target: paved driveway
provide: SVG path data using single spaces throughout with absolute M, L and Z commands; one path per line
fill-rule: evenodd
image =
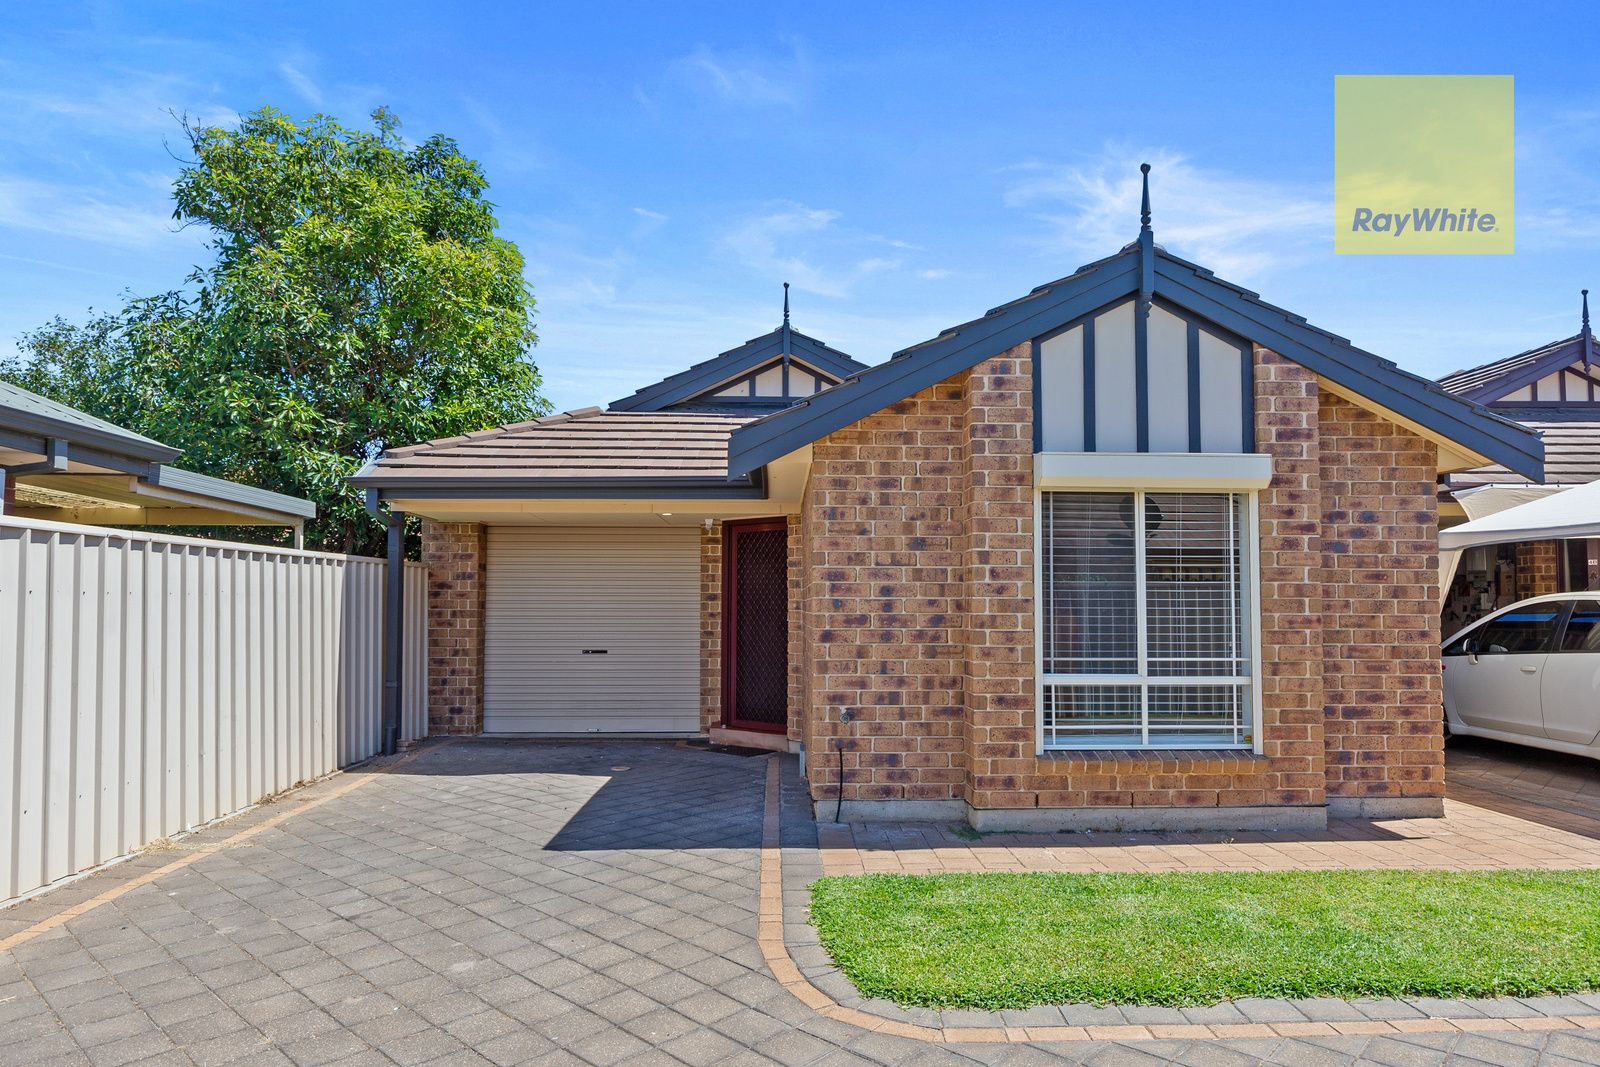
M 456 744 L 438 746 L 328 801 L 350 778 L 325 782 L 166 850 L 157 850 L 0 914 L 0 938 L 56 923 L 0 956 L 0 1061 L 7 1063 L 439 1063 L 784 1063 L 1313 1063 L 1350 1061 L 1532 1063 L 1542 1055 L 1600 1061 L 1594 1031 L 1432 1034 L 1212 1041 L 943 1046 L 875 1033 L 821 1016 L 776 983 L 756 943 L 766 760 L 652 744 Z M 784 846 L 814 857 L 815 828 L 804 813 L 792 762 L 785 769 Z M 295 811 L 235 846 L 216 848 L 234 834 Z

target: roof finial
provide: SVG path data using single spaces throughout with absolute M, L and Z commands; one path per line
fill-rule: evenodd
M 1141 233 L 1151 232 L 1151 210 L 1149 184 L 1149 173 L 1151 169 L 1150 163 L 1141 163 L 1140 169 L 1142 177 L 1141 229 Z
M 789 293 L 790 283 L 784 281 L 783 286 L 784 291 L 783 304 L 783 320 L 786 327 L 789 323 L 790 319 L 789 298 Z
M 1582 322 L 1580 336 L 1580 343 L 1583 349 L 1584 366 L 1591 366 L 1600 360 L 1600 355 L 1596 354 L 1591 330 L 1588 303 L 1588 289 L 1582 289 Z

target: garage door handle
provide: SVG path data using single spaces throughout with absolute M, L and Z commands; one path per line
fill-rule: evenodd
M 608 654 L 609 649 L 582 649 L 580 654 L 587 655 L 601 655 Z
M 1538 666 L 1528 665 L 1524 665 L 1519 668 L 1522 673 L 1531 674 L 1536 673 L 1538 669 Z

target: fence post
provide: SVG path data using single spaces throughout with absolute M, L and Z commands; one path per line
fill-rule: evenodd
M 389 510 L 386 543 L 386 589 L 384 619 L 382 734 L 382 752 L 392 756 L 397 750 L 401 730 L 404 599 L 404 512 Z

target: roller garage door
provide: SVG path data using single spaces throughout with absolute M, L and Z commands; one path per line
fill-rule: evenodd
M 490 527 L 486 537 L 485 733 L 697 732 L 699 727 L 699 533 L 697 529 L 589 527 Z

